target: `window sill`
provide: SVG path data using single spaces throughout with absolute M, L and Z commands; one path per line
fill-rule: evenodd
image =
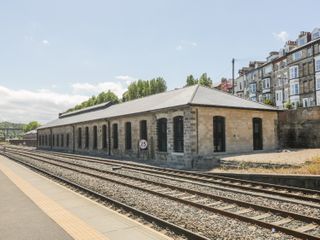
M 170 154 L 178 156 L 183 156 L 184 154 L 184 152 L 173 152 Z

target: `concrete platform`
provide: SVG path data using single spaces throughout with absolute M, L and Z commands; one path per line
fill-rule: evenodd
M 95 240 L 103 239 L 110 240 L 166 240 L 172 239 L 138 222 L 120 214 L 113 210 L 101 205 L 50 180 L 0 155 L 0 239 L 21 240 L 35 239 L 58 240 L 80 239 Z

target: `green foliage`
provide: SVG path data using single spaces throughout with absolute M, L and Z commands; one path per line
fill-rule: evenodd
M 273 106 L 273 104 L 272 100 L 268 99 L 265 99 L 264 101 L 264 105 L 265 104 Z
M 212 81 L 211 78 L 207 76 L 207 73 L 203 73 L 200 77 L 199 80 L 199 84 L 203 86 L 210 87 L 211 89 L 212 85 Z
M 23 130 L 25 131 L 23 132 L 27 132 L 35 129 L 41 126 L 42 125 L 38 122 L 36 121 L 32 121 L 30 122 L 24 126 Z
M 198 84 L 198 79 L 195 79 L 192 74 L 188 76 L 187 75 L 186 86 L 190 86 Z
M 165 92 L 167 89 L 166 83 L 164 79 L 160 77 L 156 78 L 154 78 L 150 80 L 139 80 L 131 83 L 128 87 L 128 89 L 123 95 L 122 101 L 127 101 L 151 95 L 158 93 Z
M 108 90 L 107 92 L 102 92 L 98 95 L 97 96 L 93 96 L 86 101 L 82 102 L 82 103 L 77 105 L 74 107 L 67 110 L 67 112 L 69 112 L 82 109 L 88 107 L 103 103 L 109 101 L 113 103 L 119 103 L 119 99 L 112 91 Z
M 213 85 L 211 78 L 207 76 L 207 73 L 203 73 L 200 77 L 199 79 L 195 79 L 192 75 L 187 76 L 186 82 L 186 86 L 190 86 L 198 84 L 211 88 L 212 88 L 212 83 Z
M 0 122 L 0 140 L 4 139 L 5 135 L 8 138 L 13 139 L 11 138 L 16 138 L 22 135 L 25 124 L 18 123 L 4 122 Z M 11 131 L 1 130 L 4 129 L 10 129 L 13 128 L 22 129 L 20 130 L 9 130 Z
M 285 104 L 285 108 L 290 109 L 294 108 L 293 107 L 292 103 L 289 101 L 288 100 Z

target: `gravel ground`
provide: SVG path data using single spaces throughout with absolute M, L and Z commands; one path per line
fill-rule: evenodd
M 130 176 L 132 176 L 156 182 L 163 183 L 188 189 L 190 189 L 206 193 L 209 193 L 223 197 L 240 200 L 245 202 L 259 204 L 259 205 L 292 212 L 301 214 L 317 218 L 320 218 L 320 209 L 309 207 L 301 204 L 297 204 L 291 203 L 270 199 L 263 197 L 254 196 L 246 194 L 231 192 L 231 191 L 215 189 L 214 186 L 219 187 L 219 185 L 211 184 L 210 183 L 210 187 L 196 185 L 191 183 L 183 182 L 176 180 L 171 180 L 160 177 L 151 176 L 144 173 L 136 172 L 129 170 L 118 170 L 115 172 Z M 103 170 L 110 171 L 111 167 L 107 165 L 87 162 L 69 159 L 67 161 L 85 166 L 94 167 Z
M 126 187 L 106 181 L 101 180 L 81 174 L 76 174 L 72 171 L 59 168 L 46 163 L 33 160 L 26 160 L 29 162 L 60 176 L 62 176 L 78 183 L 82 185 L 93 189 L 122 202 L 158 216 L 175 223 L 190 230 L 204 235 L 212 239 L 257 239 L 261 240 L 266 239 L 296 239 L 288 235 L 283 234 L 279 232 L 274 233 L 270 230 L 262 228 L 243 222 L 216 214 L 179 203 L 144 192 L 132 188 Z
M 286 164 L 295 165 L 300 165 L 310 160 L 315 157 L 320 157 L 320 149 L 318 148 L 316 149 L 285 149 L 269 152 L 251 153 L 245 154 L 247 153 L 241 154 L 233 154 L 222 156 L 221 157 L 222 160 L 229 161 L 250 162 L 263 163 Z

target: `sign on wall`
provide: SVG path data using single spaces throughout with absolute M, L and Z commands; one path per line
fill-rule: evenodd
M 147 149 L 148 145 L 148 143 L 145 139 L 141 139 L 139 142 L 139 146 L 141 150 L 143 150 Z

